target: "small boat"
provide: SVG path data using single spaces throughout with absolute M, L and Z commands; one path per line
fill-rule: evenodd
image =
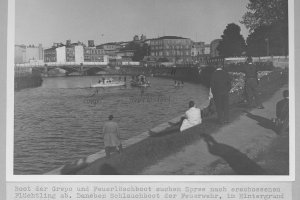
M 100 82 L 96 84 L 91 84 L 92 89 L 93 88 L 102 87 L 104 88 L 105 87 L 112 87 L 125 86 L 126 84 L 126 82 L 120 81 L 114 81 L 111 79 L 109 80 L 104 80 L 104 82 Z
M 131 80 L 131 86 L 136 87 L 150 87 L 150 82 L 148 81 L 144 75 L 140 75 L 138 76 L 137 76 Z

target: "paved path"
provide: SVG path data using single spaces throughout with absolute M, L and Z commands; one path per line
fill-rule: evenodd
M 270 119 L 275 117 L 275 105 L 282 97 L 282 91 L 289 87 L 286 85 L 276 92 L 268 101 L 264 102 L 264 110 L 254 109 L 248 113 L 242 115 L 231 123 L 221 128 L 216 132 L 212 133 L 211 136 L 219 143 L 225 144 L 236 149 L 258 163 L 261 166 L 270 174 L 284 174 L 288 173 L 288 164 L 283 164 L 279 170 L 270 170 L 265 168 L 270 166 L 270 159 L 273 166 L 278 158 L 279 157 L 273 155 L 277 152 L 271 153 L 267 153 L 276 145 L 285 153 L 281 155 L 284 160 L 288 160 L 288 139 L 285 138 L 281 140 L 280 138 L 270 126 Z M 235 173 L 224 160 L 219 157 L 209 153 L 206 142 L 201 140 L 184 148 L 179 152 L 165 158 L 161 160 L 157 163 L 144 169 L 140 174 L 179 174 L 235 174 Z M 285 142 L 285 145 L 281 145 L 281 142 Z

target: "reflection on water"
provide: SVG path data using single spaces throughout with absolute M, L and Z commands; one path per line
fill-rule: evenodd
M 26 89 L 15 93 L 15 119 L 14 174 L 41 174 L 67 163 L 96 152 L 103 148 L 102 134 L 102 125 L 107 119 L 108 115 L 113 114 L 120 127 L 122 140 L 125 140 L 179 115 L 185 112 L 187 108 L 187 102 L 193 100 L 199 105 L 207 99 L 207 89 L 200 85 L 185 83 L 184 88 L 175 88 L 172 80 L 154 78 L 150 78 L 151 87 L 142 92 L 139 88 L 125 87 L 108 88 L 102 89 L 90 88 L 91 83 L 96 83 L 101 77 L 66 77 L 48 78 L 44 79 L 42 86 L 38 88 Z

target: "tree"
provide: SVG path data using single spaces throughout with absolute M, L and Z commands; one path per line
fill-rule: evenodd
M 132 58 L 133 61 L 139 61 L 143 60 L 144 56 L 148 55 L 149 47 L 146 43 L 140 43 L 133 41 L 129 43 L 125 46 L 124 50 L 133 50 L 134 52 L 134 54 Z
M 219 44 L 217 48 L 220 54 L 220 56 L 228 57 L 233 56 L 240 56 L 245 51 L 246 47 L 245 41 L 242 35 L 240 34 L 241 30 L 239 26 L 233 23 L 227 25 L 225 30 L 224 31 L 222 36 L 221 37 L 222 39 Z
M 248 30 L 249 28 L 250 32 L 252 32 L 257 28 L 264 25 L 269 25 L 280 22 L 283 23 L 288 23 L 288 0 L 248 0 L 250 1 L 248 5 L 247 6 L 248 11 L 244 14 L 243 18 L 244 19 L 240 22 L 245 25 Z
M 264 48 L 263 44 L 266 44 L 266 42 L 260 43 L 254 41 L 258 40 L 262 41 L 262 39 L 267 40 L 269 47 L 269 55 L 288 55 L 288 0 L 251 0 L 247 6 L 248 12 L 245 13 L 241 22 L 243 24 L 248 28 L 250 32 L 249 39 L 247 39 L 247 44 L 249 47 L 248 49 L 249 53 L 253 53 L 255 48 L 258 50 L 258 46 L 262 46 Z M 267 33 L 260 31 L 264 29 L 268 29 Z
M 267 43 L 270 42 L 268 35 L 269 35 L 270 30 L 270 26 L 262 26 L 257 28 L 251 33 L 250 33 L 247 39 L 247 54 L 251 56 L 265 56 L 269 53 L 267 48 L 268 48 Z

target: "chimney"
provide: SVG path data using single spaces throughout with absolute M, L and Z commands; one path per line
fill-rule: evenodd
M 88 40 L 88 47 L 94 47 L 95 45 L 94 44 L 94 40 Z
M 71 44 L 71 40 L 66 40 L 66 46 L 70 46 Z

